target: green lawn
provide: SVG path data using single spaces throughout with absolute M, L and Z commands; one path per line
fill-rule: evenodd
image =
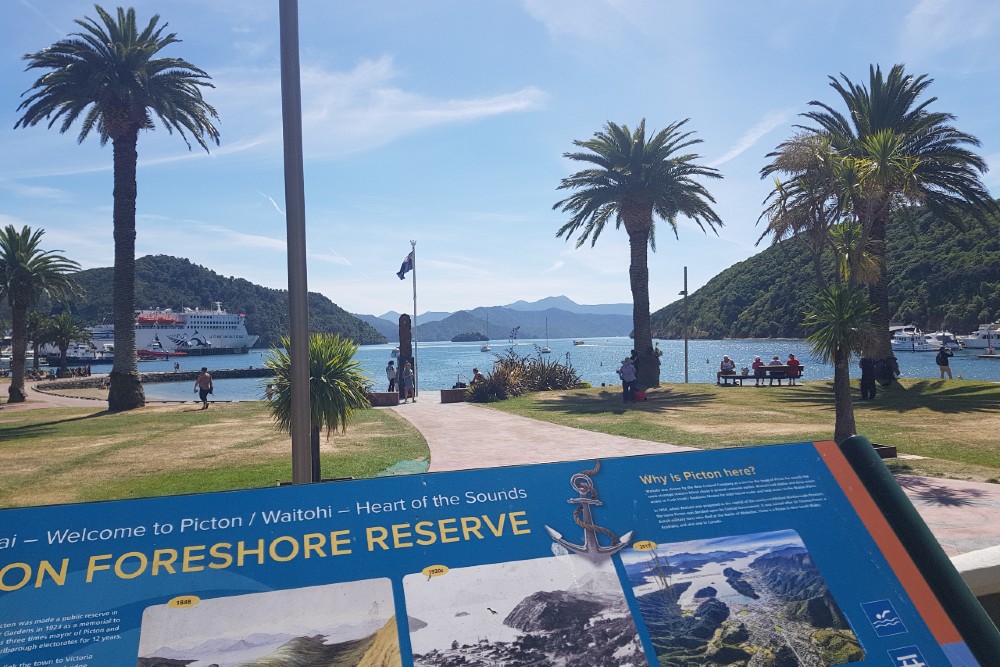
M 291 478 L 290 438 L 275 428 L 262 402 L 220 403 L 203 412 L 193 404 L 148 407 L 127 413 L 109 414 L 96 401 L 94 407 L 0 411 L 0 507 L 52 504 L 274 486 Z M 650 401 L 624 407 L 617 388 L 599 388 L 535 394 L 490 405 L 495 409 L 578 428 L 705 449 L 830 439 L 833 431 L 832 389 L 829 382 L 815 382 L 795 387 L 719 387 L 707 384 L 669 384 L 649 393 Z M 858 428 L 873 442 L 894 445 L 904 457 L 888 463 L 898 472 L 996 482 L 1000 477 L 1000 385 L 968 381 L 935 381 L 919 380 L 879 391 L 877 401 L 856 403 Z M 428 460 L 430 454 L 425 439 L 393 410 L 358 411 L 345 433 L 322 440 L 322 474 L 324 478 L 372 477 L 401 461 Z
M 794 387 L 720 387 L 710 384 L 665 384 L 649 393 L 648 401 L 624 407 L 617 387 L 538 393 L 494 404 L 490 407 L 523 416 L 594 431 L 706 449 L 833 439 L 834 413 L 831 382 L 814 382 Z M 888 463 L 897 471 L 965 479 L 999 481 L 1000 465 L 1000 384 L 967 381 L 905 380 L 887 390 L 880 387 L 875 402 L 855 401 L 857 430 L 874 442 L 895 446 L 903 457 Z
M 272 486 L 291 479 L 290 437 L 275 428 L 262 402 L 219 403 L 202 412 L 192 404 L 148 407 L 124 413 L 108 414 L 98 402 L 94 408 L 54 408 L 1 411 L 0 416 L 0 507 L 36 505 L 179 494 Z M 424 438 L 407 422 L 388 410 L 363 410 L 355 413 L 345 434 L 335 433 L 321 441 L 322 474 L 324 478 L 372 477 L 402 460 L 428 460 L 429 452 Z

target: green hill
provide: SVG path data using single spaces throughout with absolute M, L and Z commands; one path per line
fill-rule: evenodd
M 184 259 L 162 255 L 140 257 L 136 262 L 136 309 L 151 308 L 212 308 L 214 302 L 222 302 L 224 310 L 246 314 L 247 331 L 260 337 L 256 347 L 269 347 L 277 344 L 281 335 L 288 331 L 288 291 L 262 287 L 242 278 L 226 277 Z M 336 333 L 363 343 L 383 343 L 387 340 L 370 325 L 352 316 L 320 293 L 308 293 L 310 331 Z M 83 289 L 82 295 L 70 301 L 70 309 L 90 324 L 99 323 L 112 313 L 112 292 L 113 268 L 86 269 L 77 274 L 76 279 Z
M 891 320 L 916 325 L 927 332 L 943 328 L 964 335 L 983 323 L 1000 320 L 1000 241 L 997 220 L 989 231 L 969 221 L 965 232 L 927 216 L 911 222 L 897 218 L 889 227 L 887 263 Z M 803 338 L 808 332 L 802 327 L 803 311 L 816 291 L 812 258 L 802 243 L 791 238 L 725 270 L 688 297 L 688 317 L 696 338 L 778 337 Z M 679 338 L 683 331 L 683 300 L 679 300 L 651 314 L 654 338 Z M 824 276 L 832 275 L 832 259 L 824 257 Z

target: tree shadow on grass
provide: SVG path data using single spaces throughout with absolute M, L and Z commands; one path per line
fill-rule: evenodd
M 591 393 L 581 394 L 573 393 L 563 394 L 554 399 L 546 397 L 545 401 L 537 401 L 536 406 L 538 411 L 578 415 L 589 415 L 608 414 L 619 415 L 635 411 L 654 413 L 661 413 L 677 408 L 699 406 L 715 399 L 712 395 L 701 393 L 691 393 L 669 387 L 663 387 L 647 395 L 647 400 L 634 403 L 622 403 L 622 391 L 603 390 L 596 394 Z
M 890 388 L 880 388 L 875 400 L 866 404 L 875 410 L 887 410 L 901 413 L 921 408 L 944 414 L 954 414 L 976 412 L 1000 412 L 1000 387 L 990 387 L 975 383 L 963 383 L 959 384 L 938 380 L 919 380 L 905 387 L 895 382 Z
M 901 487 L 911 492 L 918 499 L 928 504 L 949 507 L 960 507 L 978 505 L 977 501 L 987 496 L 984 491 L 977 489 L 954 489 L 938 483 L 934 479 L 904 475 L 896 475 L 896 479 Z
M 8 429 L 0 429 L 0 433 L 3 433 L 5 439 L 13 439 L 19 437 L 35 437 L 47 434 L 54 430 L 55 426 L 106 416 L 112 414 L 109 410 L 105 410 L 93 413 L 62 419 L 58 419 L 19 426 Z
M 973 383 L 964 384 L 950 384 L 945 381 L 919 380 L 905 386 L 895 383 L 888 388 L 879 386 L 875 400 L 861 401 L 856 380 L 852 387 L 852 402 L 855 410 L 861 409 L 888 411 L 903 413 L 921 408 L 944 414 L 955 414 L 981 412 L 1000 412 L 1000 387 L 995 388 Z M 795 404 L 834 409 L 833 381 L 825 381 L 785 388 L 781 399 Z

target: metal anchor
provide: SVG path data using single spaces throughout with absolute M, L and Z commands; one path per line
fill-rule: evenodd
M 584 541 L 582 545 L 575 544 L 565 540 L 560 533 L 547 525 L 544 527 L 554 542 L 562 546 L 571 552 L 584 556 L 596 563 L 618 552 L 628 544 L 632 535 L 631 530 L 619 538 L 610 530 L 594 523 L 592 511 L 592 507 L 604 505 L 597 495 L 596 488 L 590 476 L 599 472 L 601 467 L 600 461 L 597 461 L 594 468 L 573 475 L 570 483 L 580 497 L 567 499 L 568 503 L 576 505 L 573 514 L 574 522 L 584 530 Z M 601 546 L 598 535 L 599 533 L 609 537 L 611 542 L 610 546 Z

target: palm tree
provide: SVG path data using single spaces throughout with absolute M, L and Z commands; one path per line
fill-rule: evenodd
M 66 377 L 68 369 L 67 355 L 70 344 L 74 342 L 89 343 L 91 339 L 91 332 L 67 311 L 59 314 L 48 319 L 43 334 L 46 343 L 51 343 L 57 346 L 60 352 L 60 365 L 57 373 L 58 377 Z
M 182 59 L 155 57 L 162 49 L 179 41 L 174 33 L 162 34 L 167 24 L 158 27 L 159 15 L 155 15 L 140 33 L 134 10 L 118 8 L 116 19 L 96 5 L 99 21 L 89 18 L 75 21 L 84 30 L 26 57 L 28 68 L 44 70 L 18 108 L 24 112 L 14 127 L 29 127 L 47 119 L 49 129 L 60 120 L 59 132 L 64 133 L 81 118 L 80 143 L 94 130 L 103 144 L 112 141 L 114 170 L 113 213 L 115 260 L 113 307 L 116 353 L 110 378 L 109 407 L 113 412 L 144 406 L 144 396 L 136 365 L 134 325 L 135 238 L 137 145 L 139 130 L 153 129 L 155 115 L 171 134 L 175 129 L 190 147 L 188 133 L 207 151 L 207 138 L 218 144 L 219 135 L 211 120 L 218 118 L 215 109 L 202 98 L 201 87 L 213 87 L 207 73 Z
M 45 331 L 49 318 L 45 317 L 37 310 L 31 310 L 28 314 L 26 322 L 26 337 L 31 341 L 33 354 L 33 368 L 37 371 L 40 367 L 40 356 L 39 351 L 40 347 L 43 343 L 43 332 Z
M 803 239 L 813 258 L 814 278 L 819 289 L 827 284 L 822 267 L 822 259 L 830 244 L 830 230 L 846 213 L 849 187 L 844 181 L 843 161 L 832 148 L 828 136 L 818 132 L 799 132 L 791 139 L 780 144 L 775 151 L 766 156 L 773 160 L 761 170 L 762 177 L 783 174 L 785 181 L 774 176 L 774 187 L 764 203 L 765 207 L 757 222 L 767 219 L 767 227 L 757 241 L 758 245 L 766 236 L 771 235 L 775 244 L 793 236 Z
M 6 298 L 12 312 L 12 350 L 11 381 L 8 391 L 8 403 L 25 402 L 24 379 L 27 339 L 27 311 L 44 292 L 54 299 L 64 299 L 75 287 L 71 275 L 80 268 L 78 263 L 59 255 L 54 251 L 43 251 L 38 247 L 45 230 L 32 231 L 27 225 L 20 232 L 12 225 L 7 225 L 0 233 L 0 298 Z
M 313 481 L 320 481 L 320 432 L 325 426 L 328 439 L 332 430 L 346 430 L 346 423 L 353 410 L 369 407 L 368 382 L 354 356 L 359 346 L 350 339 L 330 334 L 313 334 L 310 338 L 309 350 L 310 360 L 310 375 L 309 390 Z M 283 337 L 280 349 L 273 349 L 264 364 L 275 372 L 272 394 L 267 406 L 279 427 L 290 432 L 292 420 L 292 398 L 290 344 L 288 337 Z
M 557 230 L 557 238 L 578 234 L 576 247 L 580 247 L 589 238 L 593 247 L 609 220 L 613 217 L 616 229 L 624 225 L 629 240 L 630 252 L 629 278 L 633 301 L 633 336 L 635 348 L 638 386 L 643 389 L 659 385 L 659 359 L 653 348 L 649 313 L 649 282 L 647 246 L 655 252 L 655 218 L 666 220 L 677 238 L 677 216 L 681 215 L 692 218 L 704 232 L 706 223 L 714 232 L 723 223 L 709 204 L 716 202 L 704 186 L 695 180 L 699 177 L 722 178 L 716 169 L 695 163 L 701 156 L 680 151 L 701 141 L 692 137 L 693 132 L 681 132 L 686 120 L 673 123 L 647 140 L 644 119 L 635 130 L 609 122 L 591 140 L 572 142 L 586 151 L 563 154 L 569 159 L 596 165 L 562 179 L 559 189 L 576 190 L 571 196 L 556 203 L 553 208 L 572 214 L 570 220 Z
M 833 359 L 834 372 L 835 427 L 834 438 L 838 443 L 855 434 L 856 430 L 850 383 L 850 362 L 852 353 L 859 353 L 870 344 L 877 330 L 873 328 L 870 322 L 873 309 L 862 287 L 849 284 L 836 284 L 824 289 L 806 309 L 805 325 L 813 330 L 806 340 L 811 344 L 813 352 L 822 358 L 824 364 Z
M 906 74 L 903 65 L 897 63 L 885 77 L 879 67 L 871 65 L 868 86 L 855 84 L 841 73 L 840 79 L 830 76 L 830 84 L 840 96 L 847 109 L 846 115 L 819 101 L 809 103 L 819 109 L 803 114 L 819 125 L 821 131 L 827 134 L 834 150 L 843 157 L 853 160 L 860 179 L 860 194 L 853 210 L 875 252 L 882 253 L 878 263 L 884 266 L 886 231 L 892 211 L 907 205 L 923 205 L 929 214 L 962 228 L 961 216 L 968 215 L 983 223 L 1000 209 L 990 196 L 980 178 L 987 168 L 986 162 L 968 147 L 979 147 L 977 138 L 952 127 L 952 114 L 929 111 L 928 107 L 938 98 L 920 99 L 932 81 L 926 75 L 914 76 Z M 881 333 L 875 352 L 878 358 L 887 358 L 892 354 L 889 339 L 888 276 L 883 272 L 882 277 L 868 288 L 874 309 L 873 324 Z

